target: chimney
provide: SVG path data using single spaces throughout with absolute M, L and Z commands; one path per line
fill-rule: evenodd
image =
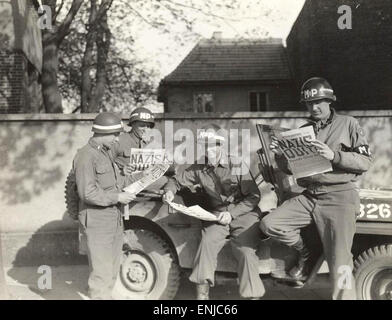
M 212 36 L 211 39 L 218 40 L 218 39 L 222 39 L 222 31 L 215 31 Z

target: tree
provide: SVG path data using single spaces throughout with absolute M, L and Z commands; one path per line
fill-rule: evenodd
M 57 18 L 66 0 L 62 0 L 59 5 L 56 0 L 42 0 L 42 5 L 48 6 L 53 14 L 52 17 L 52 28 L 42 29 L 43 61 L 42 74 L 41 78 L 43 101 L 46 113 L 63 113 L 61 95 L 58 87 L 57 76 L 59 67 L 58 54 L 60 45 L 69 32 L 71 24 L 82 4 L 84 0 L 73 0 L 70 8 L 64 19 L 60 24 L 57 20 Z
M 69 34 L 60 47 L 59 58 L 59 87 L 65 102 L 64 107 L 67 112 L 96 112 L 105 110 L 122 111 L 129 111 L 134 107 L 156 99 L 155 92 L 155 83 L 151 80 L 156 78 L 154 72 L 142 67 L 141 62 L 131 49 L 121 49 L 115 41 L 119 38 L 112 34 L 108 26 L 107 15 L 110 11 L 105 10 L 98 20 L 97 13 L 98 7 L 96 2 L 82 7 L 74 22 Z M 133 39 L 127 39 L 128 43 L 132 49 Z
M 60 63 L 58 76 L 60 91 L 65 101 L 65 107 L 68 112 L 96 112 L 102 110 L 129 111 L 138 105 L 156 103 L 156 89 L 163 74 L 159 74 L 159 66 L 151 67 L 154 57 L 142 57 L 134 48 L 136 33 L 141 30 L 145 31 L 151 29 L 158 30 L 164 37 L 169 36 L 176 41 L 176 46 L 186 46 L 190 43 L 195 44 L 202 36 L 198 29 L 201 24 L 207 24 L 218 29 L 223 24 L 236 31 L 232 24 L 242 22 L 237 16 L 239 11 L 242 15 L 252 12 L 253 6 L 264 0 L 248 0 L 245 5 L 235 0 L 223 0 L 219 2 L 211 0 L 186 0 L 182 1 L 172 0 L 135 0 L 131 1 L 121 0 L 112 1 L 108 0 L 91 0 L 85 2 L 74 19 L 67 36 L 62 43 L 59 54 Z M 263 28 L 256 27 L 250 30 L 251 34 L 265 34 Z M 244 32 L 242 34 L 249 36 L 250 33 Z

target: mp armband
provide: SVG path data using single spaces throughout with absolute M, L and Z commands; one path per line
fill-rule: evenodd
M 360 145 L 360 146 L 353 148 L 353 150 L 352 151 L 362 155 L 368 156 L 372 156 L 371 155 L 370 149 L 368 145 Z

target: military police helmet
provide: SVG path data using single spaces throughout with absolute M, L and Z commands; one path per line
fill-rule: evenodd
M 152 124 L 152 129 L 155 125 L 154 114 L 148 109 L 143 107 L 139 107 L 132 111 L 132 112 L 130 116 L 129 123 L 129 125 L 132 125 L 133 122 L 138 121 L 144 122 Z
M 92 131 L 96 133 L 107 134 L 115 133 L 119 132 L 123 132 L 124 130 L 123 124 L 121 118 L 114 113 L 110 112 L 103 112 L 99 114 L 98 114 L 94 120 L 92 128 Z
M 214 124 L 210 124 L 205 126 L 204 126 L 200 129 L 198 129 L 197 138 L 197 142 L 200 143 L 206 143 L 204 144 L 211 143 L 217 143 L 221 144 L 222 143 L 226 140 L 224 136 L 221 131 L 222 130 L 218 125 Z
M 315 100 L 326 99 L 333 101 L 336 101 L 336 97 L 332 88 L 328 81 L 323 78 L 318 77 L 314 77 L 309 79 L 302 85 L 301 92 L 301 98 L 300 102 L 315 101 Z

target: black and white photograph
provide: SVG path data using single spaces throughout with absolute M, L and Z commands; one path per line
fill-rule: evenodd
M 242 317 L 248 307 L 263 308 L 265 301 L 392 300 L 392 1 L 386 0 L 5 0 L 0 1 L 0 300 L 12 301 L 41 300 L 115 300 L 141 310 L 148 318 Z

